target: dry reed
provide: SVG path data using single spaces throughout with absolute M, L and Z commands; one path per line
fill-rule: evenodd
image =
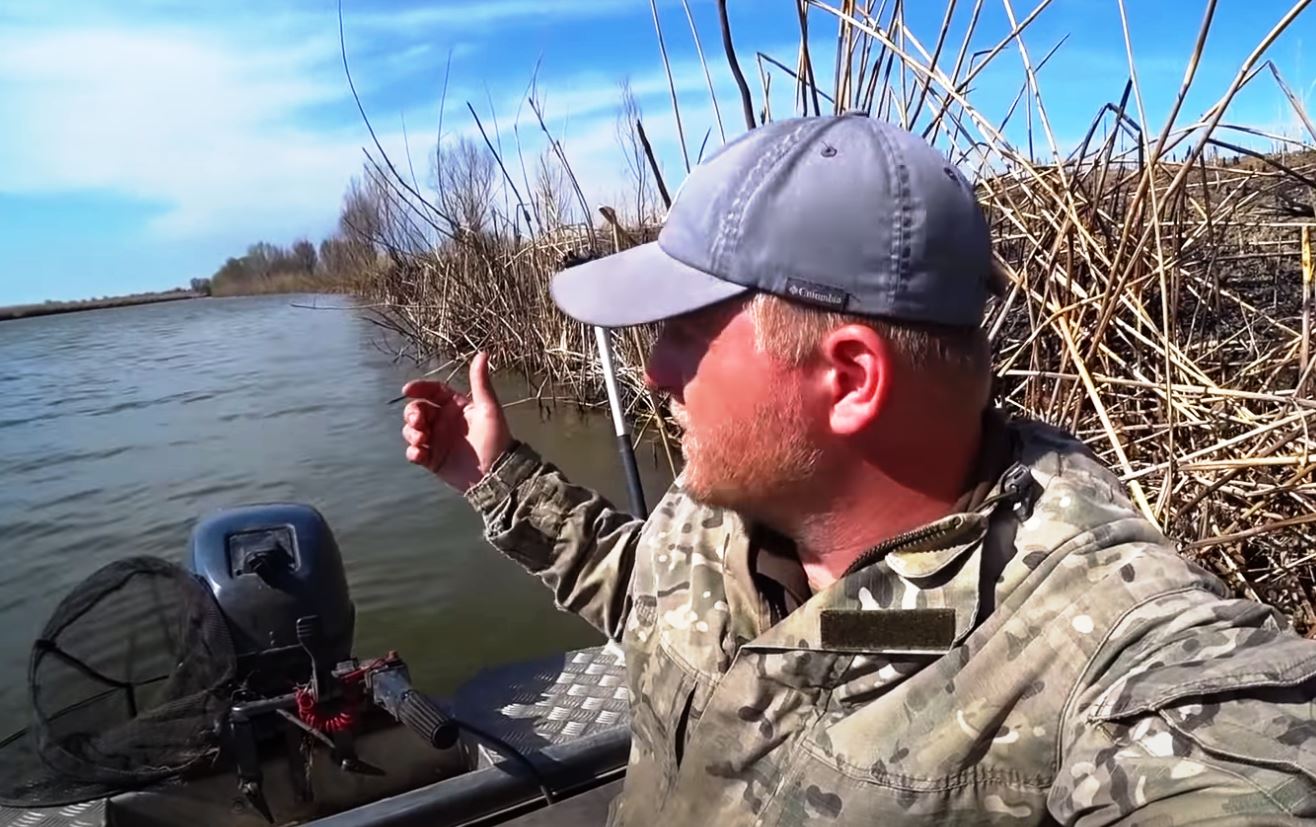
M 1138 507 L 1180 544 L 1183 554 L 1220 574 L 1237 593 L 1277 605 L 1305 632 L 1316 630 L 1316 462 L 1308 339 L 1313 295 L 1308 230 L 1316 210 L 1316 129 L 1275 65 L 1264 59 L 1266 49 L 1304 10 L 1309 0 L 1295 2 L 1238 68 L 1231 83 L 1196 121 L 1180 122 L 1214 18 L 1215 2 L 1208 1 L 1181 88 L 1158 130 L 1149 121 L 1125 21 L 1128 80 L 1121 98 L 1100 108 L 1077 148 L 1058 146 L 1038 73 L 1055 49 L 1035 60 L 1022 35 L 1051 4 L 1044 0 L 1021 19 L 1008 0 L 1001 0 L 1011 31 L 985 46 L 975 39 L 984 0 L 967 9 L 949 0 L 942 27 L 929 50 L 906 25 L 903 3 L 796 0 L 801 40 L 794 68 L 761 53 L 759 108 L 738 63 L 722 1 L 720 31 L 749 128 L 771 116 L 767 103 L 772 77 L 794 86 L 797 114 L 861 108 L 921 133 L 972 174 L 993 228 L 999 262 L 1011 285 L 986 319 L 997 353 L 999 403 L 1014 413 L 1060 424 L 1081 436 L 1126 482 Z M 403 331 L 423 355 L 492 348 L 496 363 L 534 377 L 539 395 L 563 394 L 585 405 L 598 405 L 602 390 L 589 331 L 556 313 L 546 293 L 549 277 L 571 253 L 600 254 L 654 237 L 654 226 L 623 227 L 596 234 L 594 220 L 572 225 L 558 220 L 577 201 L 577 215 L 592 215 L 550 135 L 551 157 L 540 160 L 536 182 L 523 170 L 518 206 L 473 228 L 417 200 L 377 164 L 379 192 L 393 205 L 384 239 L 392 262 L 368 288 L 390 311 L 382 323 Z M 1272 81 L 1309 133 L 1302 141 L 1227 122 L 1224 117 L 1240 89 Z M 970 91 L 983 69 L 1013 52 L 1020 60 L 1020 90 L 1004 119 L 994 120 L 975 105 Z M 640 388 L 647 329 L 617 334 L 617 355 L 632 417 L 661 422 L 661 407 Z M 808 31 L 822 22 L 836 25 L 836 57 L 831 90 L 819 90 Z M 440 228 L 446 240 L 438 246 L 410 243 L 419 224 Z M 1263 155 L 1226 138 L 1235 134 L 1272 140 L 1273 151 Z M 967 15 L 962 38 L 952 43 L 952 23 Z

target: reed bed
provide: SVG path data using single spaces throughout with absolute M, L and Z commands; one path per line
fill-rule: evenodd
M 1304 12 L 1309 0 L 1297 1 L 1259 42 L 1207 111 L 1188 116 L 1183 111 L 1214 22 L 1215 2 L 1207 2 L 1180 91 L 1168 112 L 1146 113 L 1127 26 L 1128 76 L 1122 95 L 1099 108 L 1078 147 L 1059 147 L 1045 106 L 1040 70 L 1051 57 L 1027 45 L 1028 28 L 1053 5 L 1044 0 L 1025 16 L 1000 0 L 1012 31 L 988 42 L 977 31 L 984 3 L 947 2 L 942 29 L 926 45 L 909 29 L 900 0 L 785 3 L 802 32 L 794 57 L 737 54 L 722 0 L 719 33 L 737 92 L 721 113 L 739 109 L 744 129 L 784 115 L 836 112 L 858 107 L 922 133 L 972 176 L 993 227 L 998 263 L 1010 286 L 985 319 L 997 354 L 999 404 L 1018 415 L 1039 418 L 1077 432 L 1126 482 L 1139 509 L 1179 544 L 1182 554 L 1221 575 L 1238 594 L 1276 605 L 1306 634 L 1316 631 L 1316 361 L 1309 344 L 1312 310 L 1311 226 L 1316 220 L 1316 126 L 1265 51 Z M 545 408 L 562 397 L 584 407 L 599 405 L 603 394 L 590 331 L 562 317 L 547 298 L 548 279 L 571 257 L 602 255 L 654 237 L 656 222 L 588 207 L 553 136 L 532 185 L 524 157 L 505 157 L 486 132 L 483 186 L 490 207 L 474 225 L 438 200 L 425 198 L 381 154 L 372 158 L 373 184 L 388 216 L 374 238 L 389 259 L 366 287 L 384 325 L 402 332 L 421 358 L 492 349 L 496 365 L 520 370 Z M 614 335 L 629 413 L 666 442 L 673 429 L 639 379 L 651 331 L 639 328 Z M 1227 119 L 1230 104 L 1243 90 L 1263 83 L 1289 103 L 1304 133 L 1276 136 Z M 973 83 L 991 63 L 1017 60 L 1019 92 L 1005 113 L 975 106 Z M 835 50 L 824 89 L 816 33 L 822 25 L 836 28 Z M 793 89 L 794 111 L 771 112 L 772 83 Z M 743 66 L 758 68 L 758 89 L 750 88 Z M 531 100 L 538 128 L 547 134 L 540 111 Z M 647 146 L 642 123 L 636 122 L 638 145 Z M 574 204 L 577 224 L 563 220 Z

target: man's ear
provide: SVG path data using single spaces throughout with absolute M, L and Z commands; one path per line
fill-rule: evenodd
M 871 328 L 864 325 L 852 324 L 835 329 L 824 338 L 820 350 L 823 361 L 825 391 L 829 405 L 829 426 L 834 434 L 851 435 L 864 431 L 886 408 L 894 376 L 894 355 L 887 341 Z

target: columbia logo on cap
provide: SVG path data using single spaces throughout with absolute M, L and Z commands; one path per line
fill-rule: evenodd
M 849 294 L 841 289 L 793 278 L 788 278 L 786 291 L 789 296 L 795 299 L 823 305 L 835 309 L 844 309 L 849 299 Z

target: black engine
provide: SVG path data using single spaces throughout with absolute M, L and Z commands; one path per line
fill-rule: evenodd
M 316 509 L 306 504 L 284 503 L 238 507 L 221 511 L 198 522 L 190 539 L 190 568 L 207 583 L 227 622 L 237 655 L 239 676 L 254 690 L 266 694 L 305 680 L 313 660 L 330 668 L 352 656 L 356 609 L 351 601 L 340 551 L 328 523 Z
M 405 664 L 394 652 L 362 664 L 352 657 L 355 614 L 338 545 L 324 517 L 310 505 L 286 503 L 248 506 L 222 511 L 198 522 L 191 537 L 191 568 L 208 586 L 228 626 L 236 656 L 238 691 L 225 723 L 225 746 L 236 762 L 240 787 L 250 802 L 269 817 L 263 796 L 259 754 L 262 735 L 273 731 L 263 721 L 276 714 L 321 742 L 346 773 L 381 774 L 357 756 L 354 743 L 373 708 L 408 726 L 433 748 L 448 749 L 457 741 L 456 727 L 435 704 L 412 688 Z

